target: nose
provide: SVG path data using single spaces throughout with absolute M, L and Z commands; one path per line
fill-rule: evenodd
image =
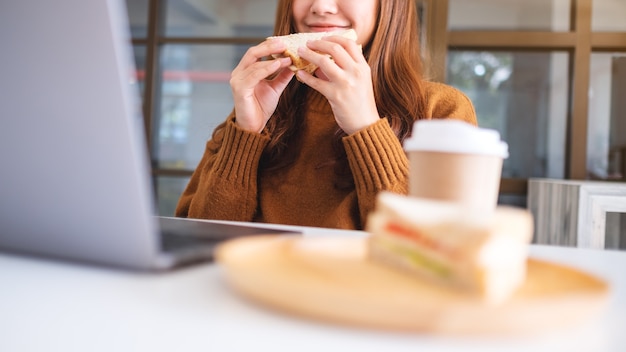
M 314 14 L 319 15 L 333 14 L 337 13 L 337 0 L 314 0 L 311 4 L 310 12 Z

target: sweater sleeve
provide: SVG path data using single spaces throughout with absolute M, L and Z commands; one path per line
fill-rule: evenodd
M 407 195 L 408 189 L 408 160 L 400 142 L 391 129 L 387 119 L 380 119 L 378 122 L 358 132 L 343 138 L 343 142 L 354 179 L 358 202 L 362 228 L 364 228 L 368 213 L 374 209 L 377 194 L 384 190 Z
M 267 136 L 246 131 L 237 127 L 231 117 L 225 124 L 207 143 L 204 154 L 179 200 L 176 210 L 176 216 L 184 217 L 240 221 L 252 221 L 257 207 L 257 184 L 258 166 L 263 150 L 269 141 Z

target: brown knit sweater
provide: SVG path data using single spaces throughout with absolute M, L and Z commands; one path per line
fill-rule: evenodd
M 349 229 L 362 229 L 368 212 L 374 208 L 376 194 L 383 190 L 406 194 L 408 190 L 408 161 L 401 144 L 392 131 L 386 119 L 382 119 L 373 125 L 352 135 L 342 138 L 355 186 L 347 189 L 335 187 L 337 177 L 333 163 L 327 162 L 335 156 L 331 141 L 338 127 L 329 104 L 323 96 L 316 92 L 309 101 L 306 127 L 302 134 L 302 150 L 291 166 L 278 172 L 271 173 L 259 171 L 259 159 L 270 138 L 266 135 L 248 132 L 237 127 L 231 118 L 220 132 L 209 141 L 204 154 L 177 206 L 176 216 L 196 218 L 260 222 Z M 437 83 L 425 82 L 426 103 L 425 118 L 454 118 L 477 124 L 473 104 L 463 93 L 452 87 Z

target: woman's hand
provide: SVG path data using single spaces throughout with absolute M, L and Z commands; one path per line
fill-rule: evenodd
M 308 42 L 306 48 L 300 48 L 298 54 L 303 58 L 319 67 L 314 76 L 301 70 L 297 72 L 298 78 L 304 83 L 323 94 L 328 100 L 332 108 L 336 120 L 340 128 L 349 135 L 369 126 L 376 122 L 380 119 L 374 97 L 371 70 L 362 53 L 361 47 L 352 40 L 338 36 L 331 36 L 322 39 Z
M 234 100 L 236 123 L 240 128 L 254 132 L 261 132 L 276 109 L 280 96 L 294 75 L 292 71 L 286 68 L 292 63 L 290 58 L 282 58 L 274 60 L 261 60 L 273 54 L 282 53 L 286 48 L 280 40 L 268 40 L 247 50 L 239 63 L 232 72 L 230 82 Z M 278 73 L 272 80 L 267 78 Z

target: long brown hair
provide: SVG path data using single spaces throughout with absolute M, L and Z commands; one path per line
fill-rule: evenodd
M 379 115 L 388 120 L 392 129 L 401 142 L 409 135 L 414 122 L 424 116 L 425 102 L 422 85 L 423 71 L 420 50 L 418 17 L 415 1 L 409 0 L 379 0 L 379 7 L 377 23 L 372 39 L 364 45 L 363 53 L 371 68 L 374 96 Z M 264 151 L 260 167 L 266 171 L 276 170 L 290 165 L 299 151 L 299 134 L 305 123 L 306 101 L 309 88 L 294 78 L 283 93 L 280 99 L 276 110 L 266 125 L 270 140 Z M 292 11 L 292 0 L 279 0 L 275 17 L 274 35 L 284 35 L 296 32 L 295 22 Z M 334 142 L 336 154 L 336 169 L 340 179 L 337 185 L 342 188 L 351 186 L 352 180 L 341 139 L 346 134 L 338 128 Z M 217 133 L 225 126 L 221 124 L 213 133 L 214 139 L 222 139 L 222 133 Z

